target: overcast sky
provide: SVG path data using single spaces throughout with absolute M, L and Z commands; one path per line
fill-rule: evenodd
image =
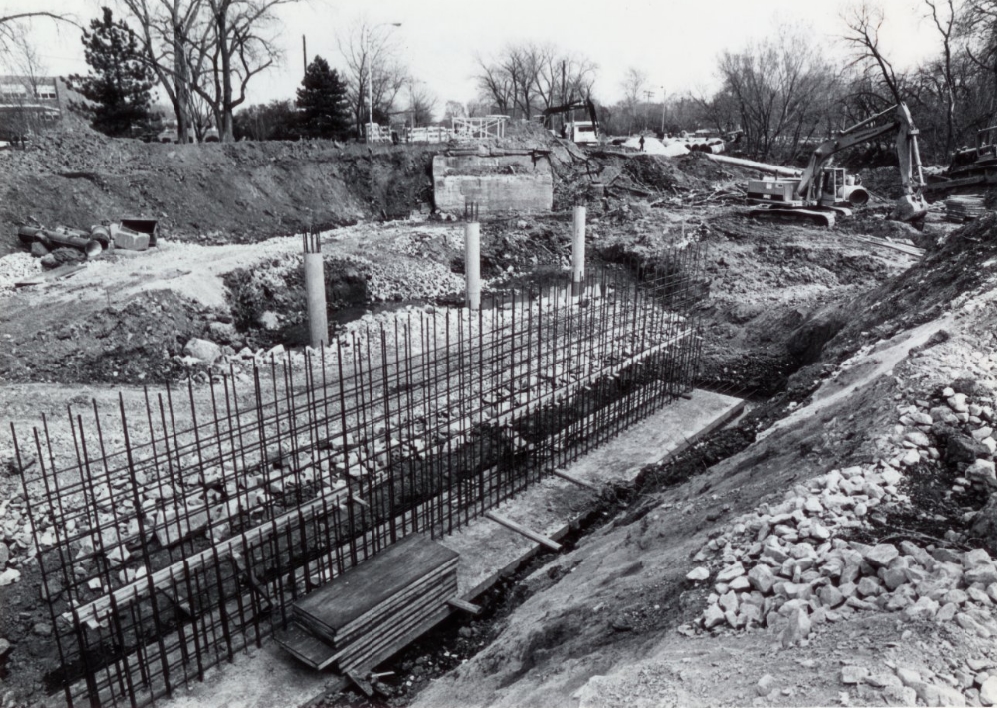
M 552 41 L 566 50 L 585 54 L 599 65 L 593 97 L 601 103 L 613 103 L 621 97 L 620 83 L 628 66 L 644 70 L 651 88 L 671 94 L 684 91 L 707 92 L 716 87 L 716 56 L 725 49 L 739 49 L 748 41 L 766 36 L 781 22 L 802 23 L 836 51 L 844 51 L 835 41 L 845 31 L 840 15 L 853 5 L 850 1 L 750 0 L 640 0 L 629 2 L 546 0 L 304 0 L 278 9 L 282 21 L 278 39 L 284 54 L 282 65 L 252 80 L 248 104 L 292 97 L 302 75 L 301 35 L 306 35 L 309 59 L 320 53 L 334 66 L 342 64 L 336 38 L 360 15 L 372 23 L 401 22 L 401 27 L 390 29 L 397 42 L 399 57 L 438 99 L 438 114 L 446 100 L 467 101 L 475 97 L 475 55 L 489 56 L 508 43 L 523 40 Z M 886 53 L 900 69 L 915 64 L 938 49 L 937 33 L 925 14 L 924 0 L 882 0 L 886 17 L 881 39 Z M 56 30 L 47 22 L 35 22 L 31 29 L 52 75 L 87 72 L 77 31 Z M 85 24 L 99 13 L 100 4 L 114 4 L 107 0 L 0 0 L 0 14 L 23 9 L 50 9 L 75 13 Z

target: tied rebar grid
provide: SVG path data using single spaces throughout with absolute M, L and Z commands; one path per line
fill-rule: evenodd
M 85 414 L 67 408 L 72 444 L 68 462 L 54 448 L 45 416 L 27 440 L 10 426 L 41 568 L 62 665 L 48 680 L 63 688 L 69 705 L 144 705 L 204 675 L 205 670 L 287 625 L 292 601 L 411 533 L 449 534 L 691 389 L 702 346 L 694 307 L 702 295 L 700 247 L 695 245 L 668 253 L 649 266 L 604 268 L 589 274 L 582 298 L 572 298 L 570 284 L 563 275 L 536 282 L 524 291 L 485 294 L 481 310 L 454 309 L 399 313 L 390 326 L 354 330 L 323 349 L 255 365 L 248 386 L 237 387 L 234 372 L 204 389 L 145 391 L 140 421 L 130 419 L 120 392 L 113 436 L 95 401 Z

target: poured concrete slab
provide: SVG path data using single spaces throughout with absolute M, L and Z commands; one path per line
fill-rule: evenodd
M 741 399 L 696 389 L 690 399 L 679 399 L 572 464 L 564 470 L 570 476 L 600 488 L 608 484 L 633 481 L 643 466 L 658 462 L 678 452 L 713 430 L 739 415 L 744 405 Z M 441 544 L 459 553 L 462 557 L 458 569 L 458 591 L 464 599 L 471 600 L 542 548 L 539 544 L 486 518 L 478 518 L 456 533 L 438 540 Z M 494 509 L 498 514 L 556 541 L 576 528 L 597 493 L 559 477 L 551 477 Z

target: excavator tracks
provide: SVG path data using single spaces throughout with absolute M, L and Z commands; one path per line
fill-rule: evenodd
M 835 224 L 835 214 L 830 211 L 821 211 L 799 208 L 762 207 L 748 210 L 748 216 L 752 218 L 763 218 L 783 220 L 797 220 L 807 221 L 817 225 L 832 228 Z

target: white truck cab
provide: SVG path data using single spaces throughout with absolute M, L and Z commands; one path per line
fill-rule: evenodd
M 599 143 L 596 127 L 591 121 L 572 121 L 567 124 L 567 138 L 580 145 L 594 145 Z

